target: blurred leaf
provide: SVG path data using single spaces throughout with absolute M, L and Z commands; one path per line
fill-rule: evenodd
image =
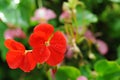
M 35 10 L 35 0 L 21 0 L 21 1 L 18 7 L 20 10 L 22 19 L 24 20 L 22 21 L 27 21 L 28 24 L 30 24 L 30 20 L 34 10 Z M 26 5 L 26 3 L 28 4 L 30 5 Z
M 107 6 L 106 8 L 101 15 L 101 17 L 100 17 L 102 21 L 106 23 L 107 26 L 108 24 L 108 30 L 107 28 L 108 31 L 107 32 L 110 37 L 115 38 L 119 37 L 120 35 L 119 30 L 120 32 L 120 25 L 119 27 L 120 23 L 120 15 L 119 17 L 120 13 L 120 5 L 116 4 L 112 5 L 113 7 L 112 9 L 111 6 Z
M 4 45 L 4 31 L 5 31 L 7 27 L 1 20 L 0 23 L 0 45 L 1 57 L 4 61 L 6 57 L 6 54 L 7 50 Z
M 56 3 L 59 3 L 61 1 L 57 0 L 52 0 Z
M 65 80 L 76 80 L 77 78 L 78 77 L 79 77 L 81 73 L 80 72 L 79 70 L 74 67 L 68 66 L 62 66 L 64 67 L 60 67 L 57 72 L 56 75 L 56 80 L 62 80 L 60 79 Z
M 3 79 L 4 75 L 4 72 L 1 66 L 0 69 L 0 79 Z
M 9 69 L 9 74 L 12 79 L 13 80 L 19 79 L 18 80 L 20 79 L 18 78 L 25 77 L 22 75 L 26 73 L 24 73 L 19 69 L 17 69 L 13 70 Z
M 116 3 L 120 3 L 120 0 L 109 0 Z
M 53 25 L 54 27 L 58 27 L 57 24 L 57 20 L 56 19 L 52 19 L 51 21 L 50 19 L 48 23 Z
M 117 49 L 117 57 L 120 58 L 120 45 Z
M 120 75 L 119 77 L 120 71 L 120 66 L 114 61 L 101 60 L 99 61 L 95 64 L 95 69 L 98 74 L 97 80 L 119 80 Z
M 120 35 L 120 19 L 117 20 L 113 21 L 115 22 L 111 22 L 110 29 L 110 35 L 113 37 L 119 37 Z
M 44 68 L 38 69 L 37 68 L 35 69 L 29 73 L 25 74 L 24 78 L 22 79 L 25 80 L 48 80 L 48 78 L 46 74 L 46 72 Z
M 81 75 L 83 75 L 87 77 L 89 79 L 91 79 L 92 78 L 90 66 L 88 65 L 83 65 L 85 66 L 80 66 Z
M 98 17 L 89 11 L 81 8 L 80 7 L 79 5 L 77 8 L 77 16 L 78 26 L 83 25 L 90 25 L 88 24 L 97 22 L 98 19 L 96 18 Z
M 0 0 L 0 10 L 2 10 L 8 7 L 9 3 L 10 5 L 10 0 Z
M 35 1 L 33 0 L 20 0 L 20 3 L 16 3 L 12 0 L 8 1 L 10 0 L 7 1 L 11 2 L 6 6 L 8 7 L 4 7 L 6 8 L 0 10 L 0 12 L 4 14 L 5 18 L 4 20 L 2 19 L 4 22 L 16 25 L 22 27 L 28 27 L 30 23 L 30 19 L 32 15 L 32 13 L 35 8 Z M 4 0 L 2 3 L 4 4 Z M 28 4 L 30 5 L 26 5 L 26 3 Z
M 119 65 L 120 65 L 120 46 L 118 46 L 117 51 L 117 60 L 116 60 Z

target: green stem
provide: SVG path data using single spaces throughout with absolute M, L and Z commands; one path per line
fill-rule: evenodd
M 74 30 L 72 25 L 70 23 L 69 26 L 70 33 L 72 37 L 73 39 L 74 37 Z
M 65 30 L 68 37 L 69 33 L 68 27 L 66 22 L 64 28 L 65 26 Z
M 38 0 L 38 4 L 39 8 L 43 6 L 42 0 Z
M 74 9 L 70 10 L 72 11 L 72 17 L 76 27 L 77 27 L 77 23 L 78 24 L 76 19 L 76 15 L 74 11 Z
M 76 31 L 76 40 L 79 36 L 78 27 L 78 25 L 75 12 L 74 13 L 74 9 L 71 9 L 73 22 L 75 23 Z

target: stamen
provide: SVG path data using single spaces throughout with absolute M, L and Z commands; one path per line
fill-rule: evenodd
M 47 39 L 49 40 L 45 42 L 45 45 L 48 46 L 50 45 L 50 40 L 52 39 L 53 35 L 53 34 Z
M 28 52 L 32 52 L 32 50 L 25 50 L 24 54 L 26 55 Z
M 49 41 L 45 42 L 46 47 L 47 46 L 51 45 L 50 44 Z

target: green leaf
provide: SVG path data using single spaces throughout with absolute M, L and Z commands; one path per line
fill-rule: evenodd
M 20 11 L 20 12 L 23 22 L 26 21 L 26 22 L 29 26 L 30 22 L 30 19 L 33 14 L 33 12 L 35 9 L 35 0 L 21 0 L 20 4 L 19 4 L 18 8 Z M 26 5 L 26 3 L 28 4 L 30 5 Z
M 119 37 L 120 35 L 120 31 L 119 33 L 120 29 L 120 19 L 118 19 L 116 20 L 110 24 L 110 35 L 113 37 Z
M 116 62 L 120 65 L 120 44 L 117 49 L 117 58 Z
M 120 45 L 117 49 L 117 57 L 120 58 Z
M 7 50 L 4 45 L 4 31 L 5 31 L 7 27 L 4 23 L 0 21 L 0 46 L 1 56 L 2 60 L 5 60 Z
M 9 1 L 9 3 L 6 8 L 5 6 L 3 10 L 2 8 L 0 11 L 0 13 L 4 14 L 5 18 L 4 20 L 2 18 L 2 22 L 3 21 L 6 23 L 8 23 L 19 26 L 20 27 L 24 27 L 22 28 L 27 27 L 29 27 L 30 23 L 30 19 L 35 8 L 35 1 L 33 0 L 20 0 L 20 3 L 16 4 L 15 2 L 11 1 Z M 4 4 L 4 0 L 2 3 Z M 28 4 L 30 5 L 27 5 Z
M 110 0 L 111 2 L 120 3 L 120 0 Z
M 4 76 L 5 77 L 3 68 L 2 67 L 1 65 L 0 67 L 0 79 L 3 80 Z
M 90 12 L 90 11 L 80 8 L 80 6 L 78 6 L 77 9 L 77 16 L 78 26 L 83 25 L 89 25 L 90 23 L 94 23 L 98 21 L 97 16 Z
M 10 0 L 0 0 L 0 10 L 2 10 L 8 7 L 9 3 L 10 5 Z
M 56 75 L 56 80 L 61 80 L 62 77 L 62 80 L 76 80 L 78 76 L 79 77 L 81 75 L 80 71 L 76 68 L 75 67 L 67 66 L 62 66 L 64 67 L 60 67 L 57 72 Z
M 86 76 L 88 79 L 92 79 L 91 71 L 90 66 L 86 64 L 87 65 L 81 66 L 80 65 L 80 70 L 82 75 Z
M 118 62 L 113 61 L 101 60 L 99 61 L 95 64 L 95 69 L 98 74 L 97 80 L 119 80 L 120 68 L 119 64 L 116 63 Z

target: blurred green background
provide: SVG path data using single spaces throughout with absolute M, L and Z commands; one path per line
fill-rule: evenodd
M 78 66 L 79 60 L 77 63 L 77 60 L 72 58 L 73 59 L 65 59 L 64 63 L 64 67 L 61 67 L 58 71 L 56 75 L 56 80 L 67 80 L 67 78 L 62 79 L 62 77 L 68 77 L 72 78 L 69 80 L 75 80 L 79 75 L 83 75 L 87 77 L 88 79 L 89 80 L 120 80 L 120 75 L 119 77 L 120 71 L 120 65 L 119 67 L 120 61 L 120 0 L 79 0 L 84 3 L 84 7 L 82 12 L 78 8 L 78 13 L 76 14 L 80 14 L 86 11 L 88 11 L 84 14 L 84 18 L 82 18 L 81 17 L 81 15 L 79 16 L 82 19 L 85 19 L 85 22 L 83 24 L 78 18 L 79 25 L 87 24 L 85 25 L 94 33 L 96 33 L 97 38 L 102 40 L 105 41 L 108 46 L 109 50 L 106 55 L 103 56 L 99 54 L 99 52 L 93 47 L 93 52 L 95 56 L 98 59 L 94 60 L 91 60 L 85 56 L 86 54 L 83 54 L 88 64 L 87 64 L 83 66 Z M 36 9 L 41 5 L 41 1 L 42 1 L 42 6 L 43 6 L 52 10 L 56 13 L 57 18 L 47 21 L 51 24 L 54 25 L 56 30 L 60 30 L 64 32 L 64 29 L 60 27 L 64 24 L 59 21 L 59 17 L 62 12 L 62 8 L 63 2 L 67 2 L 67 0 L 4 0 L 0 0 L 0 80 L 49 80 L 51 79 L 47 76 L 50 75 L 42 68 L 37 68 L 29 73 L 25 73 L 22 71 L 18 69 L 14 70 L 10 69 L 7 64 L 5 59 L 7 51 L 7 50 L 4 45 L 5 37 L 4 39 L 4 34 L 6 30 L 11 26 L 9 25 L 14 25 L 15 27 L 19 27 L 23 30 L 26 35 L 26 39 L 16 38 L 14 39 L 21 42 L 27 47 L 25 48 L 30 49 L 30 47 L 28 44 L 29 35 L 32 33 L 34 26 L 38 24 L 39 23 L 35 21 L 31 21 L 31 17 L 33 16 Z M 85 43 L 83 42 L 84 43 L 79 46 L 82 46 L 81 49 L 85 53 L 85 51 L 87 51 Z M 95 76 L 98 76 L 94 78 L 94 74 L 91 73 L 95 70 L 97 72 Z M 76 73 L 76 75 L 72 77 L 72 73 Z M 92 17 L 87 17 L 88 15 L 92 15 Z M 107 59 L 108 60 L 103 60 L 103 59 Z M 70 74 L 69 70 L 70 71 L 72 72 Z M 95 62 L 100 61 L 97 63 Z M 97 35 L 98 32 L 98 37 Z

